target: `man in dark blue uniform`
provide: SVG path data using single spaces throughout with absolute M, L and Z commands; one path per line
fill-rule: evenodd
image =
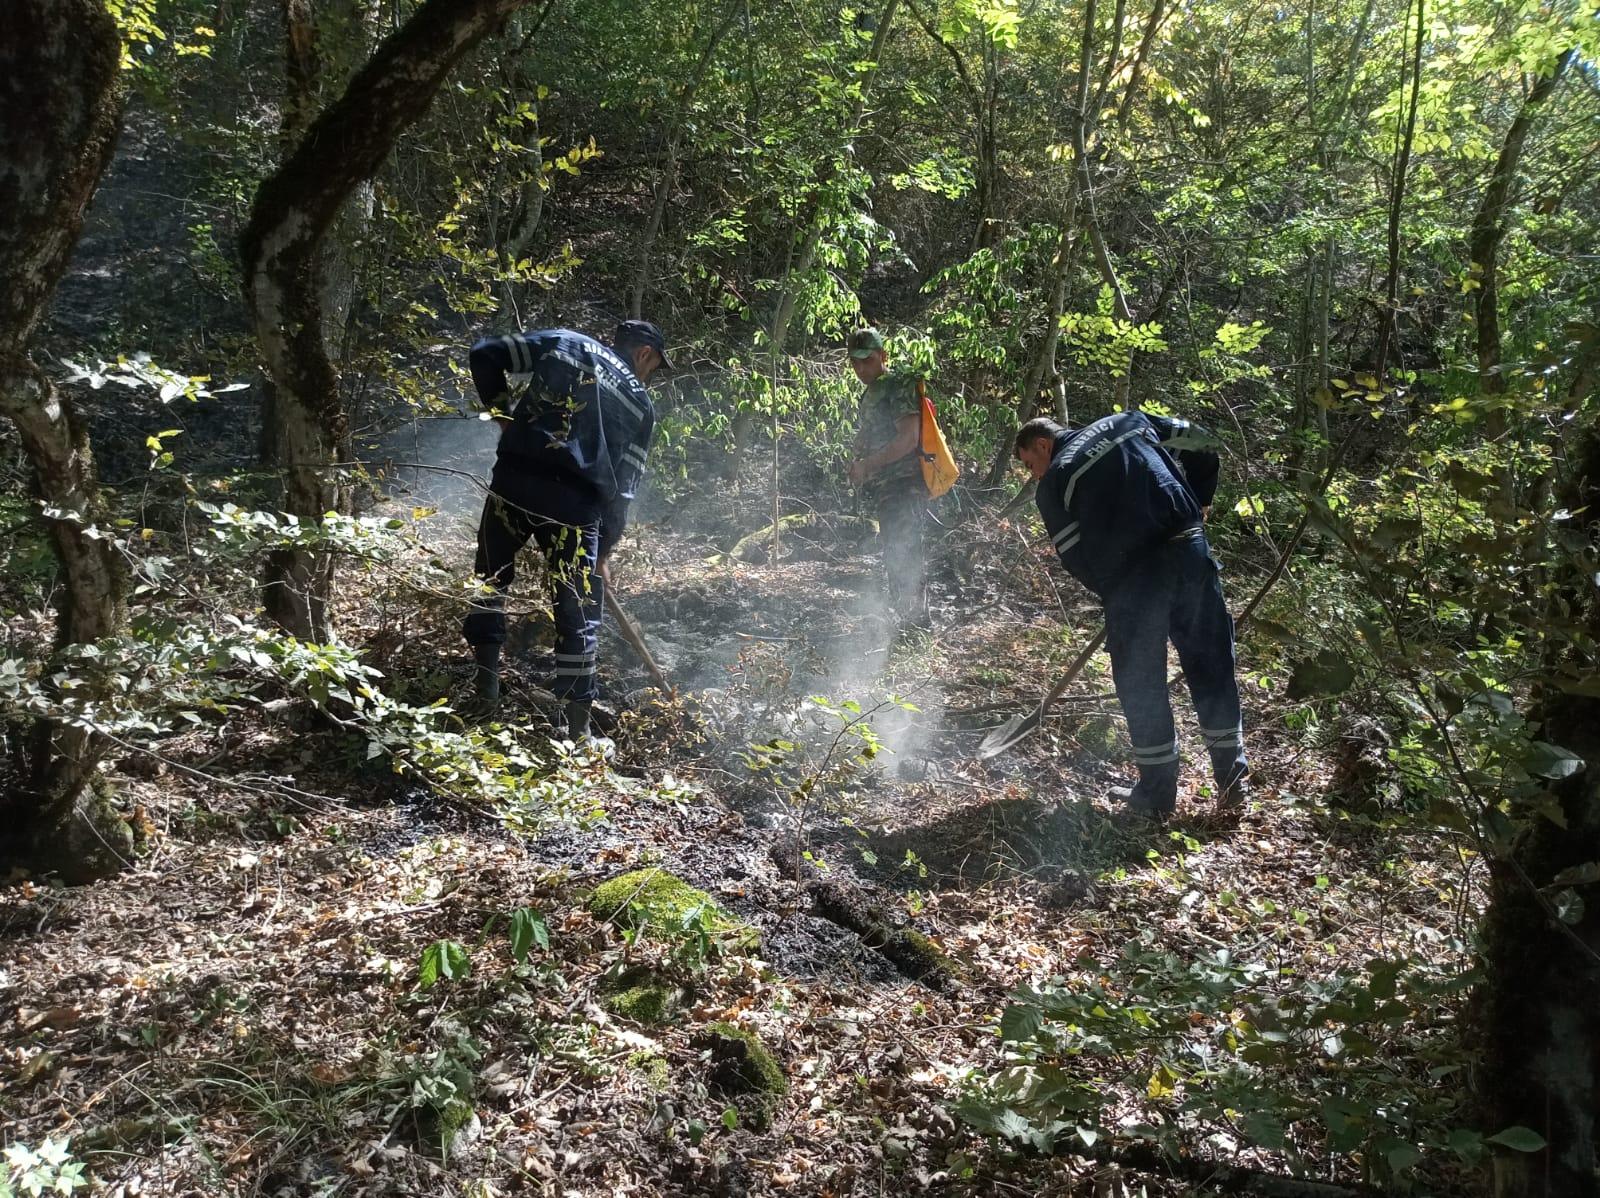
M 479 531 L 475 567 L 482 586 L 465 621 L 464 635 L 475 651 L 477 698 L 490 709 L 499 699 L 501 649 L 507 634 L 503 595 L 514 579 L 516 555 L 532 537 L 545 556 L 557 630 L 555 694 L 565 700 L 565 734 L 576 742 L 589 739 L 592 706 L 597 694 L 597 649 L 608 557 L 625 528 L 628 509 L 642 482 L 656 416 L 644 385 L 658 368 L 669 368 L 662 331 L 649 321 L 626 321 L 617 327 L 613 349 L 582 333 L 555 329 L 482 339 L 471 348 L 470 369 L 479 397 L 502 431 Z M 526 390 L 511 403 L 511 386 L 526 382 Z
M 1126 719 L 1140 778 L 1134 788 L 1114 790 L 1135 813 L 1162 818 L 1175 809 L 1180 759 L 1166 681 L 1167 641 L 1176 647 L 1216 780 L 1219 811 L 1242 805 L 1247 766 L 1243 748 L 1232 624 L 1202 524 L 1216 489 L 1220 462 L 1211 436 L 1183 421 L 1133 411 L 1114 414 L 1072 431 L 1041 417 L 1022 426 L 1015 439 L 1016 454 L 1038 482 L 1037 504 L 1063 567 L 1102 600 L 1115 687 Z

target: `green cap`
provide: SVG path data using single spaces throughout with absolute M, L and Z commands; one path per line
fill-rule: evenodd
M 856 330 L 850 336 L 847 345 L 850 357 L 854 359 L 865 359 L 875 352 L 886 349 L 882 335 L 875 329 L 869 327 Z

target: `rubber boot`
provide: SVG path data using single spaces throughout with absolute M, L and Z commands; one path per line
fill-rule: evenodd
M 595 735 L 592 730 L 592 701 L 570 700 L 565 704 L 565 738 L 579 748 L 591 750 L 609 761 L 614 755 L 616 750 L 615 742 L 607 737 Z
M 567 702 L 564 709 L 566 738 L 580 744 L 589 739 L 591 734 L 592 701 L 572 700 Z
M 474 645 L 474 656 L 476 665 L 475 678 L 475 697 L 478 704 L 491 711 L 498 703 L 500 698 L 500 675 L 501 645 L 496 643 Z
M 1140 766 L 1138 783 L 1132 787 L 1112 787 L 1109 794 L 1122 802 L 1126 811 L 1132 815 L 1161 821 L 1175 811 L 1179 762 L 1153 766 Z
M 1218 812 L 1233 813 L 1242 811 L 1247 797 L 1249 769 L 1240 751 L 1234 748 L 1212 752 L 1211 759 L 1216 786 L 1215 791 L 1215 807 Z

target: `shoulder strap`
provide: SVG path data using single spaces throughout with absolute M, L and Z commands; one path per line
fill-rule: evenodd
M 927 398 L 924 377 L 919 374 L 916 379 L 916 390 L 919 401 L 918 420 L 918 455 L 924 460 L 929 460 L 930 456 L 924 443 L 924 417 L 926 413 L 925 405 L 929 402 Z

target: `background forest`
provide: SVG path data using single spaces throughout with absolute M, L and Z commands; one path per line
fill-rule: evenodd
M 1600 1086 L 1600 11 L 1591 0 L 883 0 L 865 6 L 809 0 L 6 0 L 0 22 L 0 535 L 5 883 L 0 892 L 0 1192 L 351 1194 L 1148 1193 L 1596 1195 Z M 1129 759 L 1102 657 L 1025 752 L 977 762 L 982 731 L 1032 703 L 1095 631 L 1096 610 L 1053 566 L 1009 455 L 1017 422 L 1040 413 L 1080 423 L 1128 406 L 1188 418 L 1222 439 L 1224 485 L 1209 526 L 1236 614 L 1256 789 L 1242 825 L 1128 829 L 1102 799 Z M 548 740 L 537 668 L 494 723 L 463 721 L 471 531 L 494 441 L 472 411 L 465 349 L 482 334 L 561 325 L 600 334 L 630 315 L 662 324 L 677 368 L 654 392 L 663 423 L 617 577 L 675 686 L 654 689 L 620 640 L 603 649 L 620 753 L 610 765 Z M 873 641 L 871 532 L 844 482 L 860 391 L 841 346 L 864 323 L 925 374 L 965 477 L 938 509 L 934 633 L 908 644 Z M 526 653 L 538 663 L 539 603 L 524 582 Z

